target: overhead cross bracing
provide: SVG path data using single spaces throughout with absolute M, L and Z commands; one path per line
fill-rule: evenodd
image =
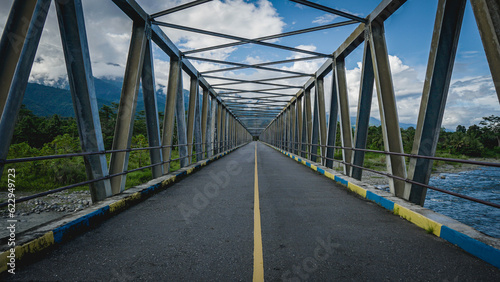
M 186 26 L 179 23 L 172 23 L 164 16 L 180 12 L 212 1 L 192 1 L 166 10 L 152 13 L 150 17 L 152 26 L 160 27 L 168 36 L 169 30 L 176 29 L 191 33 L 196 33 L 202 36 L 211 36 L 231 40 L 232 42 L 211 46 L 179 51 L 182 60 L 206 62 L 217 66 L 208 70 L 200 71 L 198 75 L 208 81 L 210 90 L 216 92 L 217 98 L 221 100 L 231 113 L 254 135 L 258 136 L 274 118 L 280 114 L 276 107 L 282 109 L 297 93 L 303 91 L 305 82 L 309 79 L 314 78 L 317 74 L 291 70 L 285 66 L 298 62 L 308 62 L 316 60 L 324 60 L 333 58 L 333 54 L 326 54 L 297 47 L 285 46 L 276 41 L 281 38 L 294 36 L 366 22 L 367 20 L 346 12 L 307 1 L 291 1 L 297 3 L 297 10 L 303 8 L 320 10 L 339 17 L 339 21 L 332 23 L 309 27 L 296 30 L 252 38 L 239 35 L 229 34 L 223 32 Z M 222 49 L 240 47 L 244 45 L 252 46 L 263 46 L 271 49 L 280 49 L 302 55 L 291 58 L 287 57 L 275 60 L 250 64 L 245 62 L 237 62 L 211 58 L 204 55 L 208 52 Z M 246 80 L 234 73 L 242 70 L 258 70 L 266 73 L 267 77 L 260 79 Z M 258 118 L 249 119 L 244 116 L 250 113 L 258 114 Z M 261 123 L 259 127 L 252 126 L 257 122 Z M 255 104 L 259 104 L 259 111 L 255 109 Z M 214 17 L 215 22 L 218 17 Z M 215 72 L 219 76 L 214 76 Z M 258 86 L 268 86 L 263 88 Z

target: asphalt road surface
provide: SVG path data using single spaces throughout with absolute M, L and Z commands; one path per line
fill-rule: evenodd
M 468 254 L 460 249 L 400 218 L 373 203 L 358 197 L 341 186 L 261 143 L 252 142 L 204 168 L 162 192 L 104 222 L 99 226 L 52 251 L 38 261 L 17 270 L 15 275 L 2 276 L 3 279 L 61 281 L 251 281 L 254 274 L 254 253 L 262 252 L 264 277 L 266 281 L 336 281 L 351 280 L 374 281 L 388 280 L 421 281 L 467 281 L 471 280 L 500 281 L 500 270 Z M 254 215 L 254 195 L 257 188 L 259 194 L 261 226 L 262 249 L 254 247 Z M 258 188 L 255 184 L 255 150 L 257 151 Z

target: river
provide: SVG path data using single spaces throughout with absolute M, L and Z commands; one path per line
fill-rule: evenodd
M 479 231 L 493 237 L 500 238 L 500 209 L 473 202 L 429 189 L 426 198 L 425 207 L 455 219 L 474 228 Z M 429 185 L 450 191 L 495 203 L 500 205 L 500 168 L 488 167 L 455 173 L 442 173 L 437 177 L 431 177 Z M 444 179 L 439 176 L 444 176 Z

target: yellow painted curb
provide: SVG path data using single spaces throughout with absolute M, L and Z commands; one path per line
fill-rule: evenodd
M 366 193 L 368 192 L 364 189 L 350 182 L 348 182 L 348 189 L 349 189 L 354 192 L 360 195 L 365 198 L 366 198 Z
M 436 222 L 422 215 L 402 206 L 395 203 L 394 206 L 394 214 L 398 215 L 403 218 L 426 230 L 430 233 L 432 233 L 439 237 L 440 235 L 442 224 Z
M 15 256 L 16 264 L 20 260 L 27 254 L 35 254 L 45 249 L 54 244 L 54 239 L 52 231 L 46 233 L 42 236 L 21 246 L 15 247 Z M 10 255 L 10 249 L 0 254 L 0 273 L 1 273 L 7 270 L 7 264 L 10 259 L 6 256 Z
M 328 178 L 332 180 L 335 180 L 335 176 L 329 172 L 327 171 L 325 171 L 324 175 Z

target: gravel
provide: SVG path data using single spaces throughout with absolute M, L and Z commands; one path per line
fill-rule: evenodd
M 16 203 L 16 210 L 15 214 L 18 216 L 28 216 L 32 214 L 38 214 L 50 212 L 57 212 L 66 214 L 82 210 L 91 205 L 90 191 L 83 191 L 69 192 L 65 191 L 58 193 L 49 195 L 39 198 L 20 203 Z M 0 211 L 0 215 L 5 218 L 9 216 L 9 211 L 5 208 Z M 0 192 L 0 198 L 4 203 L 7 198 L 7 192 Z M 18 199 L 29 194 L 17 192 L 16 196 Z

